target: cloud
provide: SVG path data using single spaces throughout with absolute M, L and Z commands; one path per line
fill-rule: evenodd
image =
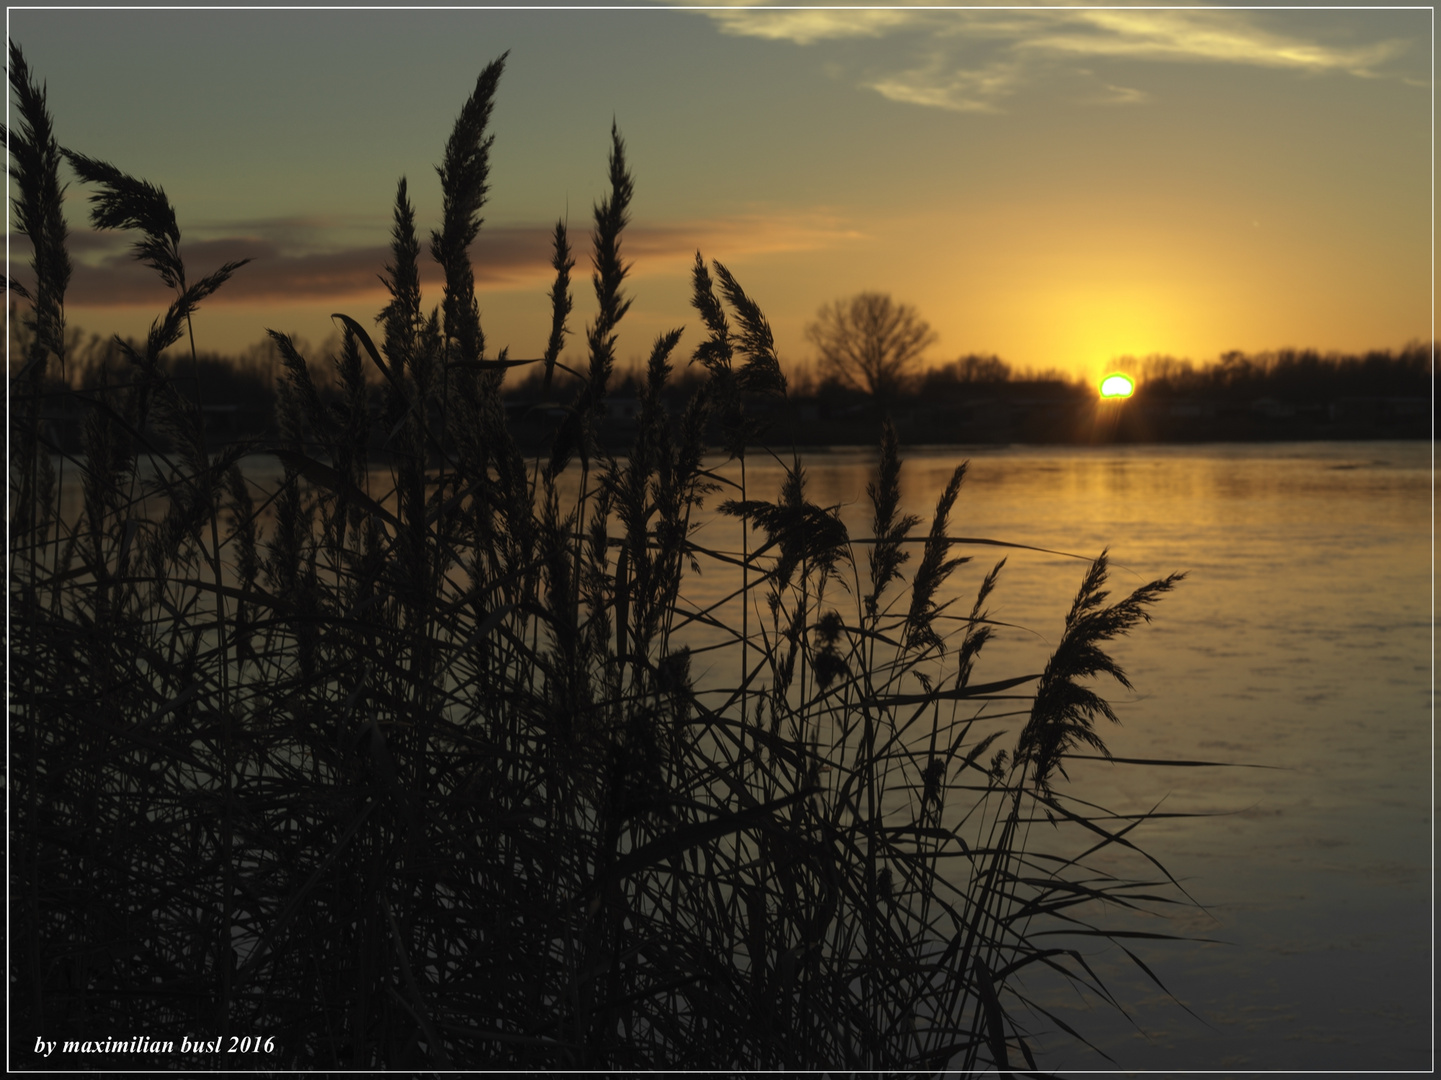
M 1150 99 L 1150 95 L 1139 89 L 1104 84 L 1101 89 L 1101 93 L 1093 100 L 1098 104 L 1133 104 L 1142 103 Z
M 998 61 L 980 68 L 968 70 L 951 67 L 942 56 L 934 56 L 924 65 L 891 75 L 875 78 L 861 84 L 892 100 L 964 112 L 999 112 L 1001 100 L 1017 91 L 1026 81 L 1025 65 L 1009 60 Z
M 884 46 L 867 46 L 856 83 L 896 101 L 963 112 L 1000 112 L 1008 99 L 1026 87 L 1076 74 L 1075 61 L 1133 60 L 1240 65 L 1374 78 L 1411 47 L 1409 42 L 1393 39 L 1335 45 L 1301 35 L 1293 22 L 1273 15 L 1269 24 L 1253 13 L 1239 10 L 1078 10 L 1002 11 L 917 8 L 876 10 L 775 10 L 756 3 L 702 12 L 725 33 L 810 45 L 828 40 L 843 51 L 847 39 L 886 39 Z M 1088 72 L 1093 88 L 1073 95 L 1083 104 L 1139 103 L 1148 97 L 1143 90 L 1117 87 Z
M 388 255 L 384 248 L 355 248 L 333 252 L 285 253 L 272 241 L 248 236 L 181 242 L 189 278 L 197 280 L 227 262 L 250 259 L 207 303 L 284 299 L 299 300 L 347 296 L 381 288 L 375 276 Z M 66 303 L 75 306 L 143 306 L 163 310 L 174 297 L 152 269 L 132 258 L 122 238 L 104 236 L 101 242 L 83 239 L 83 233 L 71 238 L 72 272 Z M 28 246 L 23 236 L 11 236 L 13 274 L 22 281 L 28 279 Z
M 727 34 L 790 41 L 804 46 L 822 40 L 879 36 L 916 24 L 915 12 L 904 10 L 870 9 L 828 9 L 770 10 L 756 4 L 748 4 L 725 9 L 711 9 L 704 12 Z
M 1276 33 L 1232 12 L 1206 11 L 1106 11 L 1074 12 L 1067 21 L 1073 25 L 1058 32 L 1040 34 L 1016 43 L 1017 48 L 1061 54 L 1240 64 L 1366 75 L 1375 74 L 1378 67 L 1404 50 L 1404 42 L 1386 41 L 1349 48 L 1337 48 Z
M 325 230 L 311 222 L 298 229 L 293 222 L 229 223 L 249 235 L 182 241 L 182 253 L 193 281 L 231 261 L 250 259 L 207 303 L 307 302 L 372 297 L 384 290 L 380 275 L 391 256 L 387 246 L 361 245 L 309 251 L 295 241 L 301 235 L 318 244 Z M 825 213 L 779 215 L 759 213 L 657 227 L 631 226 L 622 236 L 622 254 L 637 275 L 683 271 L 697 252 L 722 259 L 830 247 L 861 235 Z M 81 307 L 140 306 L 162 310 L 174 298 L 151 269 L 133 259 L 123 235 L 76 230 L 69 240 L 74 265 L 66 303 Z M 470 250 L 479 289 L 545 288 L 553 278 L 551 226 L 486 226 Z M 444 276 L 423 241 L 419 275 L 428 303 L 438 303 Z M 571 286 L 578 292 L 587 287 L 589 231 L 576 229 L 569 239 L 578 259 Z M 29 281 L 29 245 L 23 234 L 11 235 L 13 275 L 22 282 Z

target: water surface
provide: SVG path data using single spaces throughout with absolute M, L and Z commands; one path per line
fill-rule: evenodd
M 1038 986 L 1047 1003 L 1125 1069 L 1357 1070 L 1430 1068 L 1432 1061 L 1432 487 L 1429 443 L 1380 443 L 910 450 L 902 476 L 906 508 L 926 517 L 958 460 L 971 461 L 951 534 L 1003 539 L 1090 557 L 1109 546 L 1116 594 L 1180 569 L 1189 577 L 1154 609 L 1155 620 L 1115 649 L 1137 693 L 1110 686 L 1123 725 L 1104 734 L 1117 756 L 1215 760 L 1273 767 L 1164 769 L 1085 764 L 1072 768 L 1072 790 L 1120 812 L 1167 811 L 1210 815 L 1148 822 L 1132 836 L 1174 874 L 1200 905 L 1162 924 L 1113 913 L 1110 924 L 1216 939 L 1217 943 L 1136 943 L 1133 948 L 1195 1017 L 1188 1015 L 1113 948 L 1100 958 L 1135 1024 L 1102 1007 Z M 993 616 L 1027 628 L 1006 631 L 980 662 L 976 680 L 1041 670 L 1086 567 L 1084 560 L 1013 550 L 990 607 Z M 813 501 L 840 505 L 854 535 L 870 535 L 865 489 L 875 455 L 850 450 L 804 456 Z M 1033 1028 L 1053 1069 L 1113 1068 L 1038 1017 Z M 1000 552 L 980 547 L 975 563 L 959 572 L 957 594 L 967 599 Z M 775 497 L 782 469 L 752 462 L 747 473 L 752 496 Z M 716 522 L 704 531 L 736 531 L 734 522 Z

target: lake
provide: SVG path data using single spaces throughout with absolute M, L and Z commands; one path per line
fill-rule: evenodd
M 1154 620 L 1114 649 L 1137 691 L 1101 686 L 1123 723 L 1102 733 L 1116 756 L 1222 761 L 1269 768 L 1160 768 L 1090 764 L 1071 768 L 1072 789 L 1117 812 L 1199 813 L 1145 823 L 1131 837 L 1168 868 L 1200 905 L 1164 922 L 1107 915 L 1109 925 L 1214 939 L 1210 942 L 1138 942 L 1131 946 L 1194 1016 L 1177 1006 L 1113 947 L 1100 956 L 1103 973 L 1136 1022 L 1070 993 L 1045 1002 L 1125 1070 L 1337 1070 L 1428 1069 L 1432 1061 L 1432 474 L 1429 442 L 1366 442 L 1092 448 L 910 449 L 902 474 L 905 508 L 926 518 L 957 461 L 969 458 L 970 469 L 952 518 L 951 535 L 1000 539 L 1091 557 L 1110 547 L 1113 597 L 1178 569 L 1189 577 L 1154 608 Z M 1009 558 L 990 605 L 992 616 L 1034 631 L 1009 630 L 983 655 L 974 680 L 1041 670 L 1086 568 L 1084 561 L 1031 552 L 975 548 L 976 561 L 956 574 L 964 605 L 999 553 Z M 875 454 L 848 450 L 803 455 L 813 502 L 840 505 L 854 537 L 870 535 L 865 493 Z M 1039 1064 L 1054 1069 L 1115 1068 L 1038 1017 L 1032 1030 L 1046 1051 Z M 774 498 L 782 467 L 750 460 L 750 497 Z M 724 546 L 739 547 L 736 523 L 714 522 L 701 533 L 733 536 Z

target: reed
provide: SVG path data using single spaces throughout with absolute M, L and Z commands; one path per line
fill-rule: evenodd
M 12 43 L 10 79 L 22 126 L 10 132 L 18 225 L 34 242 L 33 348 L 10 386 L 12 1031 L 58 1041 L 140 1031 L 155 1041 L 223 1037 L 223 1046 L 187 1068 L 943 1069 L 1034 1063 L 1029 1026 L 1046 1016 L 1026 980 L 1044 970 L 1105 997 L 1079 948 L 1049 945 L 1054 930 L 1105 935 L 1085 914 L 1103 901 L 1154 907 L 1178 898 L 1085 868 L 1070 840 L 1128 849 L 1135 822 L 1105 816 L 1055 783 L 1074 747 L 1106 752 L 1093 720 L 1115 714 L 1085 679 L 1124 676 L 1102 647 L 1145 619 L 1174 576 L 1107 605 L 1105 554 L 1093 563 L 1046 670 L 976 683 L 971 674 L 994 629 L 985 609 L 1003 564 L 984 574 L 967 614 L 952 614 L 960 544 L 947 530 L 966 472 L 958 467 L 923 536 L 900 506 L 901 461 L 894 430 L 883 432 L 871 537 L 851 537 L 834 510 L 811 502 L 798 456 L 773 502 L 749 492 L 743 463 L 758 434 L 755 402 L 786 392 L 768 323 L 730 271 L 697 255 L 691 285 L 706 335 L 691 355 L 711 376 L 678 418 L 663 403 L 683 331 L 659 335 L 648 355 L 635 445 L 615 458 L 595 438 L 628 301 L 622 241 L 635 188 L 617 130 L 593 227 L 595 318 L 585 330 L 585 370 L 559 361 L 573 306 L 568 230 L 555 227 L 553 315 L 545 356 L 527 361 L 487 353 L 468 254 L 487 194 L 490 113 L 505 57 L 484 69 L 443 153 L 443 222 L 429 246 L 446 273 L 441 304 L 425 313 L 416 266 L 421 250 L 405 180 L 396 194 L 380 343 L 348 316 L 328 398 L 316 391 L 315 360 L 272 331 L 283 365 L 276 444 L 214 447 L 159 357 L 238 263 L 189 283 L 175 212 L 161 189 L 56 144 L 40 89 Z M 40 418 L 46 366 L 64 362 L 65 227 L 58 200 L 62 156 L 93 191 L 92 224 L 136 233 L 136 252 L 177 294 L 110 384 L 83 391 L 85 448 L 72 459 L 50 444 Z M 547 455 L 528 461 L 508 431 L 498 395 L 506 371 L 535 363 L 576 388 Z M 686 602 L 686 580 L 701 567 L 734 575 L 742 622 Z M 736 518 L 740 554 L 701 545 L 696 515 L 722 489 L 719 513 Z M 56 457 L 81 478 L 82 511 L 70 521 L 57 512 Z M 243 469 L 263 453 L 283 462 L 283 481 L 260 491 Z M 736 674 L 702 682 L 695 673 L 701 631 L 716 636 L 706 666 Z M 101 1068 L 110 1058 L 63 1052 L 31 1065 Z M 174 1068 L 175 1054 L 127 1054 L 126 1068 Z M 714 437 L 729 460 L 706 461 Z

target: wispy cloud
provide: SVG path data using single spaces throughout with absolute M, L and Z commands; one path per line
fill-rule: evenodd
M 955 66 L 946 55 L 934 53 L 924 63 L 909 69 L 864 81 L 862 85 L 896 101 L 966 112 L 999 112 L 1004 99 L 1014 93 L 1028 80 L 1026 65 L 1012 58 L 1001 59 L 979 67 L 965 68 Z
M 373 297 L 384 289 L 379 276 L 391 255 L 384 245 L 361 245 L 315 250 L 326 239 L 324 223 L 287 221 L 225 224 L 249 235 L 215 236 L 216 225 L 203 230 L 212 238 L 181 242 L 190 276 L 197 279 L 227 261 L 251 259 L 209 302 L 214 303 L 288 303 Z M 783 216 L 760 213 L 657 227 L 632 226 L 623 234 L 622 253 L 637 275 L 683 269 L 700 249 L 708 257 L 732 259 L 763 253 L 815 250 L 841 244 L 860 235 L 840 220 L 822 213 Z M 75 259 L 67 301 L 70 305 L 162 308 L 173 298 L 154 272 L 131 258 L 124 235 L 75 230 L 69 244 Z M 500 226 L 484 228 L 471 249 L 477 285 L 482 289 L 545 287 L 551 275 L 551 226 Z M 438 264 L 423 254 L 420 265 L 422 287 L 436 303 L 444 278 Z M 13 235 L 11 272 L 19 281 L 28 281 L 29 249 L 22 235 Z M 588 233 L 578 229 L 570 237 L 579 262 L 574 280 L 583 289 Z
M 897 101 L 965 112 L 998 112 L 1021 89 L 1061 77 L 1073 88 L 1076 74 L 1091 78 L 1091 86 L 1074 94 L 1080 103 L 1134 103 L 1147 99 L 1145 91 L 1108 84 L 1099 74 L 1076 70 L 1075 61 L 1116 59 L 1241 65 L 1368 77 L 1379 75 L 1411 46 L 1405 40 L 1385 39 L 1335 44 L 1304 35 L 1296 21 L 1237 10 L 1184 11 L 1180 10 L 1000 11 L 915 8 L 874 10 L 775 10 L 759 2 L 704 13 L 725 33 L 808 45 L 834 41 L 839 49 L 847 39 L 886 39 L 885 47 L 869 49 L 855 76 L 857 84 Z
M 1150 95 L 1144 91 L 1134 88 L 1103 84 L 1097 96 L 1092 100 L 1097 104 L 1107 104 L 1126 105 L 1142 103 L 1150 99 Z
M 743 4 L 724 9 L 710 9 L 705 12 L 725 32 L 737 35 L 790 41 L 804 46 L 818 41 L 851 38 L 877 37 L 915 25 L 917 13 L 906 10 L 874 9 L 832 9 L 770 10 L 759 4 Z
M 1346 48 L 1331 46 L 1266 29 L 1248 17 L 1247 13 L 1211 11 L 1106 11 L 1071 12 L 1068 22 L 1072 24 L 1055 32 L 1043 32 L 1015 44 L 1019 49 L 1097 57 L 1114 56 L 1193 62 L 1214 62 L 1370 75 L 1404 49 L 1403 42 L 1385 41 Z

